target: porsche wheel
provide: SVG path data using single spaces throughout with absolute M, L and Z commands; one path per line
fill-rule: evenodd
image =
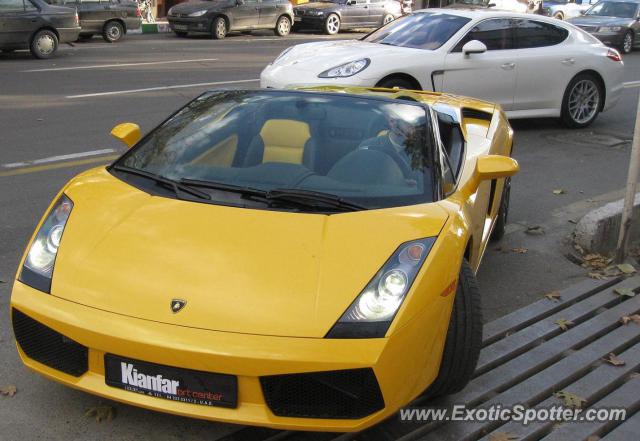
M 58 39 L 55 33 L 49 30 L 42 30 L 37 32 L 32 39 L 30 46 L 30 50 L 33 56 L 40 59 L 46 59 L 52 57 L 55 53 L 58 47 Z
M 339 16 L 336 14 L 330 14 L 325 21 L 324 30 L 326 34 L 330 35 L 334 35 L 338 33 L 340 29 L 341 23 Z
M 276 26 L 274 30 L 275 35 L 283 37 L 289 35 L 289 34 L 291 30 L 291 23 L 289 19 L 285 16 L 281 16 L 278 20 Z
M 120 22 L 112 20 L 106 23 L 103 29 L 103 38 L 106 42 L 110 43 L 114 43 L 122 39 L 124 32 L 124 27 Z
M 214 19 L 212 26 L 212 35 L 213 39 L 219 39 L 217 40 L 224 39 L 226 36 L 228 31 L 227 26 L 226 20 L 222 17 L 218 17 Z
M 470 380 L 477 364 L 482 342 L 482 320 L 479 289 L 473 272 L 467 261 L 463 260 L 456 292 L 440 368 L 438 375 L 429 388 L 425 391 L 424 396 L 429 399 L 443 395 L 456 393 L 463 389 Z
M 628 30 L 623 39 L 623 41 L 621 45 L 621 49 L 624 54 L 628 54 L 632 52 L 634 45 L 634 36 L 632 32 Z
M 510 198 L 511 179 L 506 177 L 504 185 L 499 209 L 496 219 L 494 228 L 491 237 L 491 241 L 496 241 L 500 240 L 504 236 L 506 224 L 507 224 Z
M 565 125 L 571 128 L 582 128 L 590 125 L 596 118 L 602 106 L 603 93 L 602 87 L 596 78 L 592 74 L 586 73 L 582 73 L 573 78 L 567 87 L 563 99 L 561 113 L 561 118 Z
M 416 90 L 416 86 L 409 81 L 403 78 L 396 77 L 392 77 L 383 81 L 376 85 L 376 87 L 393 89 L 394 88 L 403 89 Z
M 554 18 L 558 19 L 559 20 L 564 20 L 564 16 L 562 12 L 557 12 L 554 14 Z

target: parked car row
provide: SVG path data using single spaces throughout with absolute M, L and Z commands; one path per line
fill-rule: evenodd
M 249 31 L 263 29 L 273 29 L 277 36 L 287 36 L 292 29 L 317 29 L 329 34 L 335 34 L 342 30 L 354 28 L 379 27 L 403 15 L 403 4 L 395 0 L 328 0 L 314 1 L 293 7 L 289 0 L 222 0 L 220 1 L 196 1 L 179 4 L 171 8 L 168 13 L 168 21 L 171 28 L 178 36 L 183 37 L 190 33 L 208 34 L 217 39 L 223 39 L 230 31 Z
M 0 51 L 11 52 L 18 49 L 29 49 L 36 58 L 47 59 L 55 54 L 60 43 L 67 43 L 91 37 L 95 34 L 101 34 L 106 41 L 111 43 L 119 41 L 128 30 L 137 29 L 141 26 L 141 15 L 137 3 L 124 0 L 0 0 Z

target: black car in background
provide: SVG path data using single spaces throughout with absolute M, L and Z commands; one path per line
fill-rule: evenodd
M 76 8 L 78 12 L 81 29 L 80 38 L 85 39 L 91 38 L 96 34 L 100 34 L 106 42 L 113 43 L 119 41 L 126 33 L 129 30 L 139 29 L 142 23 L 141 12 L 137 2 L 125 0 L 46 0 L 52 4 Z
M 295 29 L 319 29 L 330 35 L 338 33 L 341 29 L 358 28 L 378 27 L 388 23 L 402 15 L 402 4 L 396 0 L 325 0 L 321 1 L 313 1 L 294 7 L 295 23 Z
M 198 1 L 179 4 L 171 8 L 168 12 L 168 23 L 177 36 L 185 36 L 189 33 L 208 33 L 215 39 L 222 39 L 231 31 L 248 31 L 260 29 L 273 29 L 276 35 L 285 36 L 289 34 L 293 23 L 293 9 L 291 3 L 287 0 L 216 0 L 212 1 Z
M 17 49 L 29 49 L 36 58 L 49 58 L 54 55 L 57 50 L 59 43 L 71 42 L 77 40 L 80 30 L 77 13 L 74 9 L 49 5 L 41 0 L 0 0 L 0 51 L 5 52 L 11 52 Z

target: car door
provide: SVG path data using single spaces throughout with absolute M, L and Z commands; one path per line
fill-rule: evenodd
M 342 17 L 341 22 L 343 26 L 348 26 L 353 27 L 369 25 L 369 9 L 368 0 L 348 0 L 346 4 L 342 9 Z
M 571 45 L 563 45 L 562 42 L 567 39 L 569 32 L 562 27 L 533 19 L 516 19 L 515 45 L 517 54 L 517 69 L 515 94 L 513 107 L 514 111 L 525 110 L 560 109 L 561 103 L 565 89 L 571 79 L 578 71 L 589 67 L 581 65 L 581 60 Z
M 0 3 L 0 44 L 7 45 L 16 45 L 28 43 L 30 36 L 39 27 L 39 11 L 32 3 L 27 0 L 2 0 Z
M 386 15 L 385 6 L 385 2 L 388 0 L 369 0 L 369 22 L 372 24 L 378 25 L 382 23 L 383 16 Z
M 102 32 L 103 27 L 106 20 L 108 12 L 107 8 L 108 2 L 102 2 L 99 0 L 79 0 L 77 7 L 81 27 L 83 33 L 88 32 Z
M 233 22 L 232 29 L 248 29 L 260 26 L 259 25 L 260 17 L 260 4 L 259 0 L 242 0 L 236 7 L 230 10 L 233 15 Z
M 274 28 L 278 17 L 278 0 L 261 0 L 259 4 L 259 24 L 261 28 Z
M 508 18 L 493 18 L 477 22 L 446 56 L 442 76 L 442 91 L 484 99 L 500 104 L 504 110 L 512 109 L 516 81 L 517 61 L 517 51 L 513 49 L 514 39 L 513 21 Z M 464 55 L 461 50 L 465 43 L 473 40 L 479 40 L 487 46 L 487 51 L 483 53 Z

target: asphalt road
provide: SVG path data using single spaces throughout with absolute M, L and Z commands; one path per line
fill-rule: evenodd
M 0 256 L 0 364 L 0 386 L 11 384 L 18 386 L 18 394 L 11 398 L 0 396 L 0 440 L 28 439 L 211 440 L 236 430 L 236 426 L 216 424 L 160 414 L 117 404 L 117 420 L 99 424 L 84 416 L 84 410 L 101 402 L 98 398 L 54 384 L 26 371 L 18 360 L 8 319 L 8 306 L 11 284 L 20 257 L 36 223 L 54 194 L 78 171 L 106 162 L 104 158 L 122 151 L 121 146 L 107 134 L 114 125 L 127 121 L 139 122 L 144 132 L 152 128 L 180 106 L 207 89 L 219 87 L 257 87 L 257 79 L 263 66 L 289 45 L 311 39 L 334 38 L 315 35 L 294 35 L 283 40 L 268 33 L 252 36 L 232 36 L 221 42 L 207 39 L 177 39 L 170 35 L 132 36 L 120 44 L 110 45 L 98 40 L 62 47 L 57 58 L 46 61 L 32 59 L 28 53 L 0 54 Z M 513 180 L 510 221 L 504 240 L 490 247 L 478 275 L 487 321 L 585 277 L 586 271 L 562 257 L 568 247 L 566 241 L 575 221 L 589 209 L 620 196 L 624 183 L 638 93 L 638 88 L 629 88 L 617 107 L 601 116 L 591 128 L 569 132 L 553 120 L 515 121 L 516 143 L 514 155 L 523 169 Z M 640 52 L 626 57 L 626 81 L 640 81 Z M 523 232 L 530 225 L 541 225 L 547 234 L 531 237 Z M 341 34 L 340 38 L 356 38 L 358 33 Z M 527 248 L 524 254 L 512 252 L 512 248 Z M 563 189 L 565 194 L 555 195 L 553 189 Z

